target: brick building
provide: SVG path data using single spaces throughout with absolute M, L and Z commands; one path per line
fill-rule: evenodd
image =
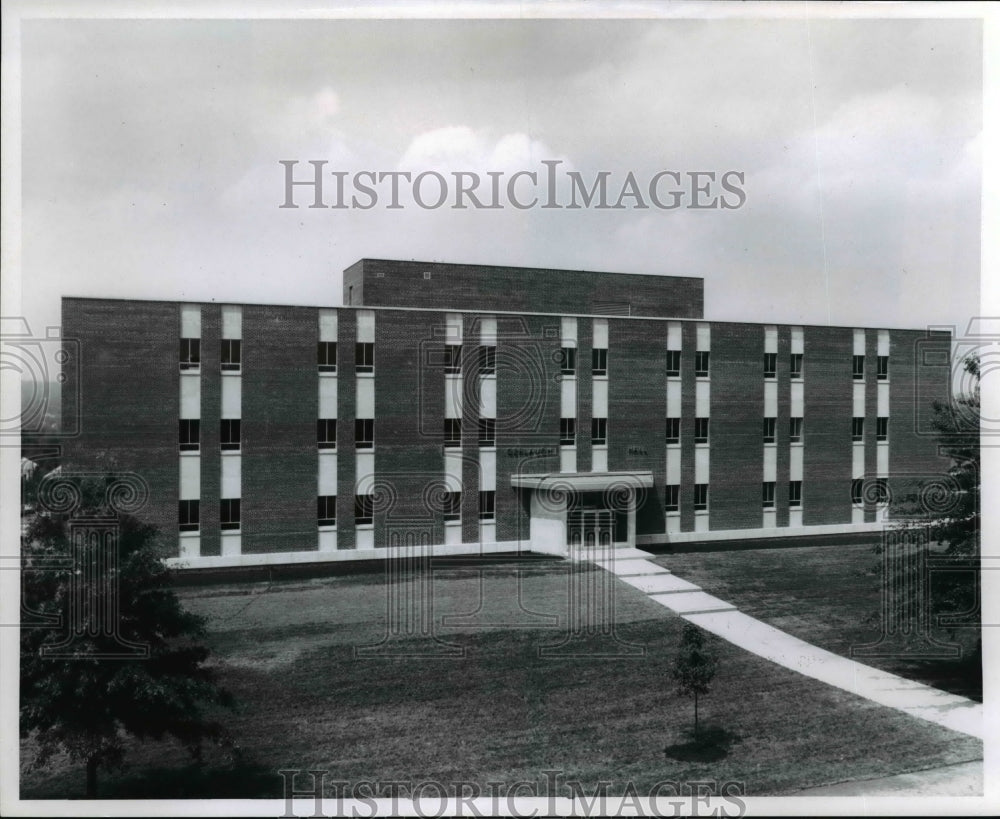
M 559 553 L 580 539 L 644 544 L 873 531 L 889 513 L 888 499 L 908 484 L 944 470 L 928 420 L 932 402 L 950 395 L 949 332 L 705 321 L 702 279 L 363 259 L 344 272 L 343 307 L 313 307 L 63 298 L 63 332 L 81 356 L 65 368 L 63 417 L 80 417 L 80 434 L 66 445 L 66 464 L 90 470 L 108 462 L 141 475 L 151 491 L 143 516 L 166 533 L 176 563 L 197 567 L 328 561 L 385 555 L 384 547 L 428 544 L 439 554 L 534 550 Z

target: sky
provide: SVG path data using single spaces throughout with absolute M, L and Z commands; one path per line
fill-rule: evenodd
M 894 327 L 955 326 L 960 334 L 979 310 L 982 95 L 982 30 L 978 20 L 678 20 L 22 20 L 22 309 L 34 329 L 59 324 L 59 299 L 63 295 L 319 305 L 341 304 L 341 271 L 360 258 L 371 257 L 696 276 L 705 278 L 705 316 L 717 320 Z M 660 171 L 742 171 L 747 202 L 734 210 L 454 209 L 285 209 L 283 160 L 326 160 L 328 171 L 542 171 L 541 160 L 557 160 L 588 178 L 604 170 L 620 182 L 630 170 L 641 181 Z

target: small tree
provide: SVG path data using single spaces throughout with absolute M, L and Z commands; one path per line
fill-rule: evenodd
M 683 630 L 679 651 L 674 667 L 672 675 L 678 686 L 678 692 L 684 696 L 694 696 L 694 734 L 698 737 L 698 697 L 710 693 L 710 684 L 716 673 L 718 662 L 717 657 L 704 646 L 703 630 L 690 623 L 686 623 Z
M 22 543 L 22 598 L 20 728 L 22 738 L 32 738 L 38 747 L 32 764 L 41 765 L 59 750 L 86 764 L 86 797 L 96 799 L 98 767 L 122 763 L 127 735 L 143 739 L 178 738 L 197 759 L 203 739 L 225 742 L 223 727 L 205 715 L 205 705 L 232 706 L 232 697 L 216 684 L 212 671 L 204 665 L 209 651 L 198 642 L 205 634 L 204 618 L 185 612 L 170 584 L 170 573 L 154 549 L 155 528 L 127 515 L 117 515 L 117 552 L 114 571 L 104 571 L 99 557 L 86 555 L 73 569 L 54 569 L 55 561 L 71 556 L 68 515 L 38 512 L 29 521 Z M 95 481 L 79 488 L 80 503 L 74 519 L 86 514 L 108 520 L 107 482 Z M 49 656 L 51 647 L 66 643 L 69 624 L 73 632 L 72 655 Z M 107 629 L 108 612 L 117 610 L 113 629 Z M 137 647 L 129 657 L 123 646 Z

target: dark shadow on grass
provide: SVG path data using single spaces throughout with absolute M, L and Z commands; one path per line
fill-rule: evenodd
M 728 756 L 732 746 L 742 740 L 740 736 L 723 728 L 709 725 L 699 729 L 696 736 L 692 728 L 684 732 L 686 740 L 664 747 L 664 754 L 669 758 L 687 762 L 711 762 L 720 760 Z

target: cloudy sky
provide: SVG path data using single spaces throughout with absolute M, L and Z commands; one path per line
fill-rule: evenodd
M 316 304 L 340 304 L 342 269 L 363 256 L 701 276 L 706 282 L 706 316 L 722 320 L 885 326 L 965 325 L 979 305 L 982 90 L 982 43 L 978 20 L 896 20 L 205 21 L 26 20 L 22 24 L 22 272 L 24 312 L 36 327 L 58 323 L 60 295 Z M 619 181 L 629 172 L 644 180 L 658 171 L 743 171 L 747 204 L 736 210 L 557 210 L 279 209 L 284 197 L 282 160 L 327 160 L 329 170 L 540 171 L 542 159 L 558 159 L 587 178 L 606 169 Z

